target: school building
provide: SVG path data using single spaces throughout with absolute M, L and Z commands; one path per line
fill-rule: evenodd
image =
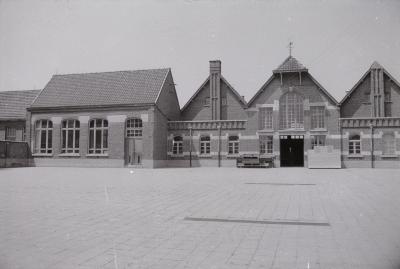
M 147 167 L 234 166 L 237 158 L 248 155 L 272 158 L 275 167 L 312 167 L 318 161 L 325 160 L 325 167 L 362 167 L 400 167 L 400 84 L 378 63 L 374 62 L 364 75 L 347 93 L 341 102 L 336 101 L 324 87 L 311 75 L 306 67 L 290 55 L 274 71 L 248 103 L 222 75 L 221 62 L 217 60 L 209 62 L 209 72 L 204 81 L 184 106 L 180 108 L 171 69 L 161 69 L 58 75 L 54 75 L 42 91 L 30 93 L 36 97 L 26 106 L 24 117 L 17 121 L 25 123 L 25 139 L 30 145 L 36 166 L 56 166 Z M 0 118 L 0 140 L 9 138 L 1 136 L 6 121 Z M 0 102 L 0 113 L 7 110 Z

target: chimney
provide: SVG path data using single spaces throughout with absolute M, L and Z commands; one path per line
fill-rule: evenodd
M 211 119 L 214 120 L 220 120 L 221 118 L 221 96 L 220 91 L 221 69 L 221 61 L 219 60 L 214 60 L 210 61 L 210 97 Z

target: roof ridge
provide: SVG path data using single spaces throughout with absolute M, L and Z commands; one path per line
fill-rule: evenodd
M 58 76 L 75 75 L 82 75 L 97 74 L 114 73 L 128 72 L 145 71 L 163 70 L 171 70 L 171 68 L 169 67 L 165 67 L 163 68 L 154 68 L 144 69 L 126 70 L 106 71 L 90 72 L 73 73 L 57 74 L 52 75 L 54 76 Z

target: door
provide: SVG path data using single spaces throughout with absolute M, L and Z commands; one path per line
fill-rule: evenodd
M 287 135 L 280 137 L 280 159 L 282 167 L 304 167 L 304 140 L 303 136 L 299 135 L 293 135 L 295 136 Z
M 142 160 L 142 148 L 143 150 L 142 143 L 142 139 L 127 138 L 126 149 L 126 161 L 127 165 L 134 165 L 141 164 Z

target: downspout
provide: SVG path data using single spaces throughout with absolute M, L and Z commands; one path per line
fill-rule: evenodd
M 192 127 L 189 128 L 190 138 L 189 153 L 189 166 L 192 167 Z
M 343 134 L 342 121 L 339 117 L 339 121 L 338 125 L 339 123 L 340 139 L 340 159 L 341 163 L 340 165 L 342 168 L 343 161 L 344 163 L 343 156 Z
M 373 140 L 374 132 L 374 127 L 372 121 L 370 124 L 371 142 L 371 168 L 374 168 L 374 138 Z
M 221 167 L 221 124 L 219 124 L 218 127 L 218 167 Z

